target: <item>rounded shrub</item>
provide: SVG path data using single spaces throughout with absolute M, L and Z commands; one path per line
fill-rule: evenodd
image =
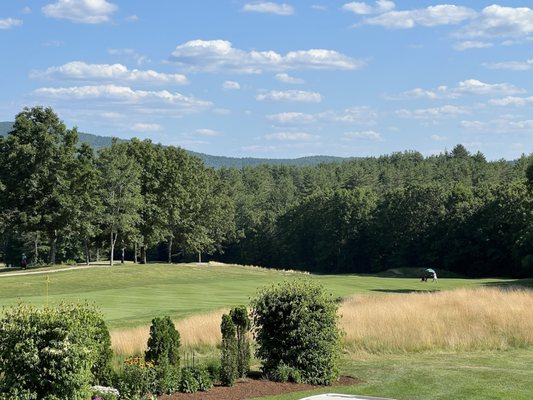
M 257 297 L 251 303 L 254 333 L 256 340 L 256 354 L 263 362 L 263 372 L 268 376 L 274 376 L 281 371 L 277 369 L 284 365 L 291 369 L 299 372 L 302 382 L 314 384 L 331 384 L 338 376 L 341 345 L 340 347 L 341 332 L 337 325 L 337 305 L 333 298 L 325 292 L 324 288 L 310 281 L 305 280 L 286 282 L 260 291 Z
M 104 335 L 101 314 L 94 307 L 87 305 L 69 305 L 63 304 L 56 307 L 38 308 L 22 304 L 5 311 L 0 321 L 0 372 L 2 376 L 0 380 L 0 399 L 21 400 L 40 400 L 85 399 L 91 395 L 90 384 L 94 379 L 91 368 L 98 374 L 107 367 L 107 354 L 100 360 L 101 352 L 107 353 L 107 344 L 97 342 Z

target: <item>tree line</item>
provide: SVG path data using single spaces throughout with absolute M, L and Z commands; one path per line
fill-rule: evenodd
M 262 165 L 253 167 L 209 169 L 197 158 L 178 148 L 156 145 L 148 141 L 117 142 L 95 153 L 88 145 L 77 145 L 76 129 L 67 129 L 51 109 L 37 107 L 20 112 L 11 132 L 0 141 L 0 190 L 2 257 L 10 263 L 24 251 L 38 260 L 46 250 L 48 262 L 94 259 L 98 251 L 108 250 L 110 257 L 172 261 L 189 259 L 198 253 L 206 253 L 221 261 L 335 273 L 374 273 L 393 268 L 412 267 L 445 269 L 469 276 L 533 276 L 533 154 L 513 161 L 487 161 L 482 153 L 470 154 L 462 144 L 442 154 L 426 157 L 414 151 L 312 166 Z

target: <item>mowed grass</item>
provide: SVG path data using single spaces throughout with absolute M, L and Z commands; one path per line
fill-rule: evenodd
M 341 275 L 309 275 L 250 267 L 219 265 L 169 264 L 155 264 L 141 265 L 128 264 L 121 266 L 95 268 L 49 273 L 48 298 L 49 303 L 88 301 L 95 304 L 101 309 L 110 329 L 148 325 L 154 316 L 168 315 L 177 320 L 192 315 L 200 314 L 249 302 L 250 297 L 255 296 L 259 288 L 286 280 L 308 278 L 320 282 L 336 297 L 346 297 L 359 293 L 381 294 L 386 293 L 406 293 L 417 291 L 438 290 L 496 284 L 507 284 L 510 280 L 486 279 L 477 280 L 461 279 L 442 279 L 437 282 L 422 283 L 413 278 L 379 278 L 371 276 Z M 46 274 L 0 277 L 0 305 L 13 305 L 20 301 L 41 305 L 46 304 Z

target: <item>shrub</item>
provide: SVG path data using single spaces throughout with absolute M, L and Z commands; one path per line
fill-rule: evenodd
M 300 383 L 302 382 L 302 378 L 299 370 L 288 366 L 281 361 L 277 366 L 271 373 L 269 376 L 270 379 L 277 382 L 287 382 Z
M 211 379 L 212 382 L 220 382 L 220 378 L 221 366 L 220 361 L 212 361 L 207 364 L 207 370 Z
M 95 335 L 93 339 L 97 346 L 96 350 L 97 354 L 95 361 L 91 368 L 91 372 L 93 376 L 92 384 L 97 385 L 110 385 L 113 380 L 113 370 L 111 364 L 113 356 L 113 352 L 111 346 L 111 340 L 109 331 L 103 319 L 100 318 L 96 323 L 96 328 Z
M 94 400 L 117 400 L 120 398 L 120 394 L 118 390 L 114 388 L 110 387 L 100 386 L 93 386 L 91 387 L 92 395 L 91 399 Z
M 332 297 L 325 292 L 323 288 L 309 281 L 294 281 L 281 284 L 261 291 L 258 296 L 251 301 L 255 336 L 257 344 L 256 354 L 263 362 L 263 372 L 268 376 L 272 376 L 282 363 L 299 372 L 303 382 L 314 384 L 330 384 L 338 375 L 340 352 L 340 341 L 341 333 L 337 326 L 337 305 Z
M 126 359 L 122 370 L 117 376 L 117 380 L 115 383 L 115 387 L 119 390 L 121 397 L 127 400 L 136 400 L 142 396 L 152 391 L 156 385 L 155 380 L 155 372 L 153 362 L 145 362 L 143 358 L 139 356 L 135 356 Z
M 180 343 L 180 336 L 169 316 L 165 316 L 152 319 L 152 324 L 150 328 L 150 336 L 147 343 L 148 347 L 145 354 L 145 359 L 152 362 L 157 365 L 163 363 L 167 363 L 172 366 L 179 367 L 180 359 L 179 351 Z
M 192 368 L 193 376 L 195 377 L 198 384 L 198 390 L 203 392 L 207 391 L 213 387 L 213 383 L 209 373 L 207 369 L 203 367 L 194 367 Z
M 250 361 L 251 357 L 250 350 L 250 346 L 248 338 L 248 332 L 249 332 L 251 323 L 246 306 L 239 306 L 230 310 L 230 316 L 236 327 L 237 343 L 237 376 L 242 378 L 246 376 L 250 369 Z
M 90 385 L 92 378 L 91 368 L 96 365 L 102 346 L 95 340 L 100 336 L 102 316 L 93 307 L 86 305 L 63 305 L 39 309 L 32 306 L 21 304 L 6 311 L 0 322 L 0 371 L 2 375 L 0 382 L 0 398 L 14 400 L 37 400 L 84 399 L 90 396 Z
M 221 328 L 222 338 L 221 361 L 220 379 L 222 384 L 226 386 L 232 386 L 234 383 L 237 376 L 237 351 L 236 328 L 230 316 L 225 313 L 222 317 Z
M 180 371 L 179 367 L 173 366 L 168 364 L 168 362 L 164 362 L 154 367 L 154 382 L 151 391 L 157 394 L 169 394 L 175 392 L 179 389 L 180 375 Z
M 181 378 L 179 388 L 180 392 L 187 393 L 194 393 L 198 391 L 199 387 L 199 383 L 194 373 L 192 368 L 187 367 L 182 369 L 181 374 Z

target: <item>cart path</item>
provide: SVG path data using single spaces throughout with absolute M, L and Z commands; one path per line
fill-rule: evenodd
M 29 275 L 44 274 L 55 273 L 74 270 L 94 268 L 114 268 L 121 267 L 121 264 L 115 264 L 114 266 L 98 264 L 93 265 L 79 265 L 61 268 L 46 270 L 31 270 L 12 272 L 0 272 L 0 278 L 5 277 L 20 276 Z

